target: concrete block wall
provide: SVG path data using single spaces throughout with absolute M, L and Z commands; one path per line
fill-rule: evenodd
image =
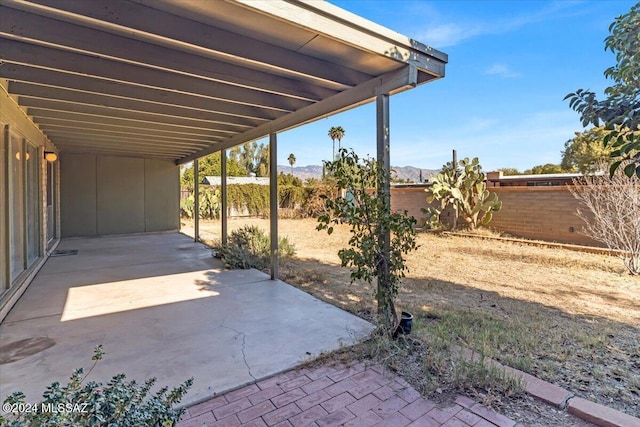
M 431 206 L 439 208 L 440 204 L 436 202 L 428 205 L 426 201 L 427 194 L 424 190 L 429 187 L 423 185 L 412 187 L 401 187 L 391 188 L 391 210 L 401 212 L 406 210 L 408 215 L 415 218 L 419 227 L 423 226 L 426 216 L 421 210 Z M 441 215 L 441 221 L 445 224 L 451 224 L 453 216 L 453 209 L 446 208 Z
M 419 187 L 405 187 L 391 188 L 391 210 L 401 212 L 406 210 L 409 216 L 413 216 L 417 220 L 419 225 L 421 225 L 426 215 L 421 212 L 421 208 L 427 208 L 426 198 L 427 194 L 425 191 L 425 187 L 421 186 Z
M 563 243 L 603 247 L 603 245 L 581 234 L 584 222 L 577 215 L 578 202 L 570 192 L 567 186 L 555 187 L 501 187 L 491 188 L 503 203 L 501 211 L 495 213 L 492 221 L 489 226 L 497 231 L 507 233 L 519 237 Z M 391 188 L 391 209 L 399 211 L 407 210 L 409 215 L 414 216 L 420 226 L 425 216 L 420 209 L 426 207 L 426 194 L 423 187 Z
M 581 234 L 585 222 L 577 216 L 578 202 L 569 191 L 568 186 L 555 186 L 553 187 L 498 187 L 490 189 L 497 193 L 499 198 L 503 203 L 502 210 L 494 214 L 490 227 L 502 232 L 510 233 L 515 236 L 564 243 L 594 246 L 603 246 L 603 245 Z

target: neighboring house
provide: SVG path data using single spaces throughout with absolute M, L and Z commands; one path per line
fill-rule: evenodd
M 270 179 L 267 177 L 244 177 L 228 176 L 226 179 L 227 185 L 238 184 L 254 184 L 268 186 L 270 183 Z M 221 185 L 221 176 L 205 176 L 203 180 L 202 179 L 202 184 L 208 185 L 217 186 Z
M 490 172 L 486 173 L 487 187 L 500 187 L 523 186 L 554 186 L 573 185 L 573 180 L 582 176 L 581 173 L 540 174 L 526 175 L 513 175 L 505 176 L 502 171 Z

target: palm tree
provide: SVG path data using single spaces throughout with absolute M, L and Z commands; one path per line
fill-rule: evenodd
M 296 158 L 294 154 L 292 153 L 291 152 L 287 159 L 291 167 L 291 175 L 293 175 L 293 166 L 296 162 Z
M 333 145 L 333 160 L 335 160 L 335 141 L 338 140 L 339 146 L 339 151 L 340 149 L 340 142 L 342 138 L 343 138 L 345 134 L 345 130 L 340 126 L 336 126 L 338 127 L 331 127 L 328 133 L 329 137 L 332 139 Z

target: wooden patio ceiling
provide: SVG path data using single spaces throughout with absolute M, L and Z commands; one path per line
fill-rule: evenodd
M 169 159 L 182 163 L 219 150 L 263 137 L 373 100 L 377 94 L 398 92 L 444 76 L 447 55 L 325 2 L 293 0 L 59 0 L 0 0 L 0 75 L 4 87 L 59 150 Z

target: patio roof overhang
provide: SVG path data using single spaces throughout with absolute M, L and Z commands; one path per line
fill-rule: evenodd
M 7 91 L 53 144 L 62 151 L 170 159 L 180 164 L 211 153 L 272 134 L 372 101 L 378 95 L 396 93 L 444 76 L 447 55 L 325 2 L 293 0 L 94 0 L 90 1 L 0 0 L 0 76 Z

